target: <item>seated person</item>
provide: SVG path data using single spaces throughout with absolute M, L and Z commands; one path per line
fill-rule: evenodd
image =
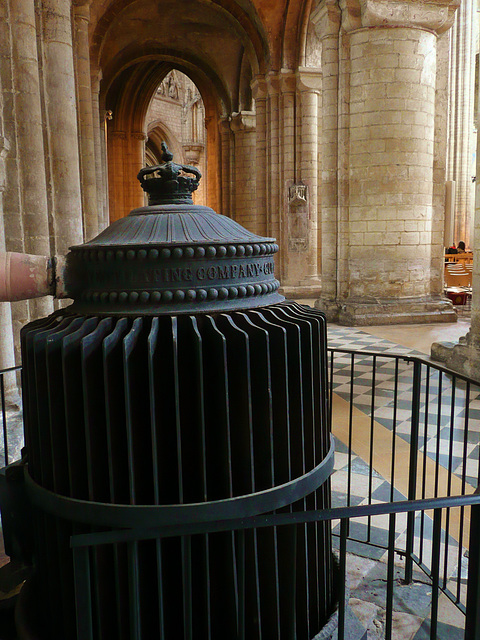
M 459 241 L 457 247 L 457 253 L 465 253 L 465 244 L 463 241 Z
M 446 250 L 446 254 L 457 254 L 458 252 L 457 247 L 456 249 L 455 245 L 453 245 Z

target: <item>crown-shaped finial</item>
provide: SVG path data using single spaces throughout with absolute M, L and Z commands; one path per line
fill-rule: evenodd
M 137 176 L 143 189 L 148 195 L 149 205 L 170 204 L 194 204 L 190 194 L 197 189 L 201 176 L 201 172 L 194 167 L 187 165 L 180 165 L 173 162 L 173 154 L 169 151 L 165 142 L 161 143 L 163 164 L 142 168 Z M 184 174 L 192 174 L 193 176 L 189 176 Z

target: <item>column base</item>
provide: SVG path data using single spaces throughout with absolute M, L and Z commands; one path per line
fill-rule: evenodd
M 288 299 L 311 299 L 313 305 L 313 301 L 318 299 L 321 294 L 321 281 L 312 278 L 312 282 L 304 283 L 296 285 L 284 285 L 278 291 Z
M 322 291 L 321 286 L 317 285 L 299 285 L 295 287 L 288 286 L 282 287 L 277 291 L 283 296 L 284 296 L 289 300 L 301 300 L 299 299 L 311 300 L 313 305 L 314 300 L 317 300 L 320 295 Z
M 433 343 L 431 346 L 431 359 L 443 363 L 447 368 L 480 382 L 480 344 L 474 344 L 470 332 L 465 336 L 460 338 L 458 343 L 446 342 Z
M 428 296 L 421 298 L 390 299 L 374 298 L 351 299 L 344 301 L 320 299 L 315 302 L 315 307 L 324 312 L 328 320 L 346 326 L 365 326 L 399 324 L 421 324 L 426 323 L 457 322 L 457 314 L 451 302 L 445 298 Z

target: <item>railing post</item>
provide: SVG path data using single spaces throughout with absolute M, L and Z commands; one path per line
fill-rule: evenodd
M 480 536 L 480 504 L 471 506 L 471 518 L 469 540 L 468 579 L 467 583 L 468 585 L 466 607 L 465 634 L 464 636 L 465 640 L 480 640 L 480 546 L 479 542 Z
M 75 598 L 78 638 L 82 638 L 82 640 L 93 640 L 93 628 L 90 572 L 89 555 L 89 551 L 88 547 L 73 548 L 74 579 L 75 581 Z
M 417 475 L 418 448 L 419 432 L 420 401 L 421 387 L 421 370 L 422 368 L 420 360 L 414 360 L 413 377 L 412 402 L 410 450 L 409 473 L 408 500 L 416 500 Z M 413 571 L 413 560 L 415 516 L 415 512 L 408 512 L 407 519 L 406 539 L 405 582 L 407 584 L 412 583 Z
M 344 640 L 345 636 L 346 583 L 346 565 L 347 539 L 349 526 L 349 522 L 348 518 L 343 518 L 340 523 L 340 542 L 339 573 L 339 592 L 338 596 L 339 600 L 338 629 L 338 636 L 339 640 Z

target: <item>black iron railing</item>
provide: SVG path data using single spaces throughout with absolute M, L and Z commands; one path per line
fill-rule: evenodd
M 139 527 L 134 516 L 118 530 L 93 532 L 73 536 L 71 541 L 75 562 L 79 638 L 93 638 L 92 615 L 95 587 L 90 574 L 95 551 L 101 545 L 127 548 L 127 553 L 142 541 L 155 539 L 159 549 L 171 536 L 182 536 L 187 546 L 199 534 L 232 531 L 240 553 L 247 537 L 257 530 L 275 527 L 292 527 L 299 536 L 313 523 L 330 522 L 336 539 L 340 578 L 339 583 L 338 638 L 348 638 L 349 564 L 356 555 L 381 559 L 380 565 L 385 574 L 384 589 L 379 597 L 384 611 L 383 632 L 386 639 L 393 637 L 397 593 L 417 577 L 416 569 L 421 570 L 432 594 L 427 612 L 421 615 L 428 621 L 428 634 L 431 639 L 439 637 L 439 599 L 445 595 L 464 616 L 464 637 L 468 640 L 480 638 L 480 553 L 478 549 L 480 534 L 480 496 L 476 492 L 479 481 L 480 417 L 480 386 L 472 380 L 415 356 L 330 348 L 330 411 L 332 431 L 337 443 L 336 469 L 332 476 L 333 509 L 299 511 L 217 522 L 156 526 L 154 517 Z M 1 389 L 5 449 L 8 458 L 8 434 L 4 395 Z M 241 601 L 242 583 L 239 571 L 239 591 L 238 638 L 242 638 Z M 137 587 L 138 575 L 133 571 L 130 577 L 132 594 Z M 190 580 L 189 567 L 184 565 L 184 581 Z M 397 579 L 400 568 L 403 580 Z M 133 628 L 141 628 L 134 620 Z
M 338 349 L 330 349 L 331 388 L 330 405 L 333 433 L 341 436 L 348 450 L 347 487 L 344 499 L 347 506 L 352 504 L 352 480 L 355 449 L 368 464 L 368 482 L 362 501 L 368 505 L 375 501 L 373 481 L 379 469 L 378 456 L 382 457 L 380 465 L 389 490 L 388 500 L 421 500 L 473 494 L 479 484 L 480 416 L 480 385 L 472 380 L 418 357 Z M 447 508 L 444 515 L 440 587 L 461 610 L 465 612 L 465 596 L 462 592 L 462 563 L 468 554 L 468 530 L 466 525 L 472 518 L 465 501 L 454 513 Z M 414 563 L 430 575 L 432 566 L 427 553 L 426 534 L 431 522 L 424 509 L 415 520 L 415 514 L 411 509 L 407 514 L 405 550 L 405 582 L 411 582 Z M 369 517 L 363 542 L 371 543 L 371 522 Z M 348 418 L 342 418 L 339 400 L 348 408 Z M 455 563 L 458 569 L 454 580 L 448 575 Z

